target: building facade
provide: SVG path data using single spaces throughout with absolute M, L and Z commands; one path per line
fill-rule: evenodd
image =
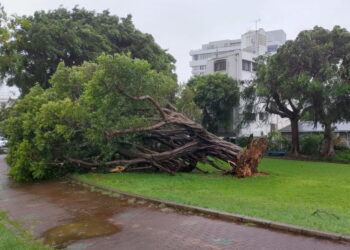
M 242 35 L 240 39 L 215 41 L 202 45 L 202 49 L 190 50 L 191 59 L 190 64 L 193 76 L 211 74 L 217 72 L 226 74 L 239 82 L 250 81 L 254 79 L 255 75 L 255 68 L 256 64 L 254 60 L 257 56 L 275 53 L 279 47 L 285 43 L 286 39 L 286 33 L 282 30 L 266 31 L 261 29 L 254 31 L 249 31 Z M 221 128 L 219 134 L 230 137 L 247 136 L 251 134 L 255 136 L 267 135 L 272 130 L 277 130 L 287 125 L 289 121 L 287 119 L 283 119 L 276 115 L 270 115 L 265 112 L 259 112 L 255 115 L 255 119 L 250 124 L 241 126 L 241 116 L 243 104 L 241 99 L 241 105 L 233 110 L 232 125 L 228 128 Z M 244 85 L 239 85 L 242 91 Z

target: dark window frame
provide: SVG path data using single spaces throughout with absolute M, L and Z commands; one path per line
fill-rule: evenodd
M 227 65 L 226 59 L 219 59 L 221 60 L 216 60 L 214 63 L 214 72 L 221 71 L 226 71 Z
M 246 60 L 243 59 L 242 62 L 242 70 L 247 71 L 249 71 L 250 73 L 252 66 L 252 65 L 250 61 Z

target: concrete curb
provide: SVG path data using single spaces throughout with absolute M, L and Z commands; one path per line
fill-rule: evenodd
M 350 236 L 325 231 L 317 230 L 312 229 L 294 225 L 276 222 L 247 216 L 224 212 L 195 206 L 187 205 L 169 201 L 161 200 L 149 197 L 133 194 L 128 193 L 103 186 L 90 182 L 73 177 L 69 177 L 69 179 L 80 184 L 85 185 L 91 186 L 101 190 L 110 192 L 115 193 L 121 196 L 129 198 L 133 198 L 137 200 L 142 200 L 158 205 L 163 204 L 168 207 L 184 211 L 188 211 L 193 212 L 198 214 L 202 214 L 210 216 L 217 218 L 236 222 L 247 223 L 252 223 L 259 226 L 266 228 L 271 229 L 290 232 L 298 234 L 331 240 L 346 242 L 350 242 Z

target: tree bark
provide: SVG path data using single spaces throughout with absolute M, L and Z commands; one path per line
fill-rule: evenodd
M 227 162 L 232 169 L 222 169 L 210 162 L 213 167 L 225 174 L 229 174 L 242 178 L 256 175 L 258 164 L 267 147 L 267 138 L 262 138 L 252 141 L 245 152 L 238 146 L 226 141 L 207 131 L 200 125 L 191 120 L 182 114 L 170 109 L 164 108 L 162 110 L 166 116 L 166 120 L 162 126 L 148 126 L 143 129 L 139 128 L 115 130 L 104 132 L 107 137 L 117 136 L 121 134 L 136 133 L 147 133 L 144 138 L 151 141 L 150 145 L 160 144 L 160 145 L 147 148 L 139 146 L 134 146 L 133 151 L 121 150 L 119 153 L 128 159 L 118 159 L 107 162 L 100 162 L 68 158 L 70 162 L 83 166 L 89 169 L 96 169 L 96 167 L 103 166 L 111 168 L 111 172 L 129 171 L 133 170 L 154 168 L 167 173 L 173 175 L 177 172 L 190 172 L 197 168 L 197 162 L 208 162 L 208 156 L 214 157 Z
M 259 162 L 267 148 L 267 138 L 259 138 L 259 139 L 251 141 L 246 150 L 239 158 L 237 163 L 237 167 L 235 175 L 240 178 L 240 177 L 253 176 L 257 174 L 258 173 L 258 169 L 257 169 Z
M 325 145 L 323 153 L 324 158 L 325 157 L 331 157 L 335 156 L 334 143 L 332 128 L 331 124 L 329 123 L 325 123 L 324 126 L 324 133 Z
M 67 159 L 71 162 L 83 166 L 87 168 L 94 169 L 99 166 L 110 167 L 112 172 L 126 171 L 135 169 L 154 168 L 172 175 L 180 171 L 189 172 L 196 168 L 198 162 L 208 162 L 208 156 L 217 158 L 229 163 L 231 170 L 223 170 L 223 173 L 241 177 L 253 176 L 258 172 L 257 167 L 259 161 L 267 147 L 267 139 L 259 139 L 252 142 L 247 150 L 243 153 L 240 147 L 222 139 L 209 132 L 201 126 L 184 115 L 178 112 L 172 107 L 162 108 L 154 99 L 149 96 L 132 96 L 127 94 L 120 86 L 116 86 L 117 91 L 135 101 L 149 101 L 158 110 L 160 118 L 154 125 L 138 128 L 129 128 L 117 130 L 105 131 L 104 133 L 107 139 L 116 136 L 133 133 L 143 133 L 143 139 L 149 142 L 144 145 L 134 146 L 132 150 L 119 150 L 119 155 L 123 155 L 124 159 L 113 159 L 108 162 L 100 162 L 77 159 Z
M 299 128 L 298 124 L 299 120 L 298 118 L 290 118 L 291 125 L 292 139 L 292 155 L 297 156 L 299 156 L 300 151 L 299 132 Z

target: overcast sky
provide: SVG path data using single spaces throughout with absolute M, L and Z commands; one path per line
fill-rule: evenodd
M 177 74 L 180 81 L 185 81 L 190 77 L 189 50 L 200 48 L 202 44 L 212 41 L 224 39 L 238 39 L 244 32 L 255 28 L 254 20 L 260 19 L 259 28 L 264 28 L 265 30 L 282 29 L 287 33 L 287 39 L 294 39 L 299 32 L 306 29 L 310 29 L 317 25 L 327 28 L 331 28 L 335 25 L 339 25 L 350 30 L 350 0 L 344 0 L 255 0 L 244 1 L 226 0 L 83 0 L 2 0 L 1 4 L 5 7 L 5 11 L 9 14 L 27 15 L 32 14 L 37 10 L 44 10 L 55 9 L 61 5 L 70 9 L 76 5 L 91 10 L 101 11 L 107 9 L 113 14 L 124 17 L 128 14 L 132 14 L 134 23 L 139 30 L 153 35 L 156 41 L 162 48 L 167 49 L 176 59 Z

